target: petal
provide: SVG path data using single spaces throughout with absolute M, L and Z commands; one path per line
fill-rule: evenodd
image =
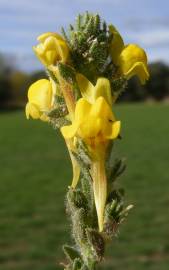
M 41 79 L 32 84 L 29 88 L 28 93 L 28 98 L 29 102 L 30 102 L 38 106 L 39 110 L 44 111 L 48 110 L 51 108 L 52 94 L 52 85 L 50 81 L 46 79 Z
M 56 40 L 57 46 L 57 50 L 60 57 L 60 59 L 62 62 L 66 62 L 69 56 L 69 49 L 65 41 Z
M 120 121 L 116 121 L 112 123 L 111 128 L 112 129 L 108 130 L 107 129 L 108 133 L 106 136 L 107 139 L 116 139 L 118 136 L 120 132 L 121 127 L 121 123 Z
M 40 117 L 40 120 L 46 122 L 50 121 L 49 120 L 49 118 L 46 114 L 42 113 Z
M 72 163 L 73 173 L 73 178 L 71 186 L 74 188 L 76 187 L 79 180 L 80 172 L 80 167 L 78 163 L 74 157 L 72 153 L 72 151 L 75 151 L 74 140 L 66 139 L 65 141 L 68 148 L 68 149 Z
M 43 44 L 38 44 L 37 46 L 33 46 L 33 49 L 36 55 L 40 55 L 44 54 L 45 49 Z
M 91 110 L 92 106 L 86 99 L 82 98 L 80 98 L 77 103 L 76 105 L 75 112 L 75 120 L 77 123 L 79 125 L 84 122 L 85 117 L 87 119 Z
M 76 134 L 78 127 L 76 123 L 71 124 L 73 125 L 65 126 L 61 127 L 61 132 L 64 138 L 69 139 L 73 138 Z
M 110 81 L 108 79 L 104 78 L 99 78 L 97 81 L 95 88 L 94 86 L 94 90 L 93 97 L 94 95 L 94 100 L 95 102 L 97 98 L 101 96 L 104 97 L 107 102 L 111 107 L 112 103 L 112 97 L 111 92 Z
M 76 79 L 82 95 L 88 102 L 93 103 L 93 97 L 94 87 L 92 83 L 83 75 L 79 73 L 79 74 L 76 75 Z
M 61 92 L 60 89 L 59 84 L 57 84 L 50 76 L 50 81 L 52 85 L 52 92 L 53 100 L 52 105 L 54 101 L 56 95 L 59 96 L 61 96 Z
M 45 63 L 47 66 L 52 64 L 56 63 L 56 59 L 59 60 L 60 59 L 57 59 L 58 58 L 58 54 L 57 54 L 56 50 L 50 50 L 46 52 L 44 57 L 45 59 Z
M 38 41 L 43 43 L 47 38 L 51 36 L 59 40 L 64 40 L 61 35 L 57 34 L 59 33 L 49 32 L 45 32 L 47 33 L 44 33 L 39 36 L 38 37 L 37 39 Z
M 149 78 L 149 72 L 147 66 L 142 62 L 137 62 L 128 70 L 129 71 L 123 74 L 128 78 L 126 79 L 130 79 L 132 76 L 137 75 L 139 77 L 141 84 L 145 84 L 146 80 L 150 79 Z
M 111 110 L 111 108 L 104 98 L 103 97 L 99 97 L 93 105 L 91 111 L 91 115 L 96 118 L 97 117 L 99 117 L 105 119 L 114 120 L 114 116 Z
M 51 36 L 50 36 L 44 41 L 43 45 L 45 49 L 45 51 L 52 50 L 56 50 L 57 45 L 56 41 L 57 43 L 57 39 Z
M 88 138 L 94 138 L 98 135 L 102 128 L 102 119 L 98 118 L 93 118 L 89 115 L 88 119 L 87 117 L 86 119 L 79 127 L 78 134 L 80 137 L 85 139 Z
M 39 119 L 41 115 L 41 114 L 38 107 L 34 104 L 29 102 L 26 104 L 25 113 L 26 113 L 26 117 L 28 120 L 30 115 L 33 119 Z
M 41 61 L 43 65 L 46 65 L 46 63 L 47 65 L 45 56 L 44 51 L 44 47 L 39 45 L 42 45 L 40 44 L 36 46 L 33 46 L 33 50 L 37 58 Z
M 110 53 L 114 64 L 117 64 L 118 62 L 118 58 L 120 54 L 120 53 L 124 47 L 124 43 L 122 38 L 120 34 L 117 30 L 113 25 L 109 25 L 109 31 L 112 35 L 113 33 L 113 37 L 110 49 Z
M 79 165 L 71 153 L 70 156 L 72 161 L 73 173 L 73 178 L 72 182 L 71 187 L 74 188 L 77 186 L 79 180 L 80 174 L 80 169 Z

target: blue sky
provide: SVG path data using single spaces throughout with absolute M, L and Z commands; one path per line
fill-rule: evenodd
M 13 0 L 9 1 L 5 0 L 0 0 L 0 34 L 1 38 L 0 45 L 0 52 L 16 56 L 18 67 L 22 68 L 29 71 L 37 68 L 41 68 L 41 64 L 37 60 L 32 51 L 32 46 L 36 44 L 36 37 L 43 32 L 54 31 L 59 31 L 61 26 L 65 26 L 73 22 L 75 17 L 79 12 L 83 12 L 87 10 L 95 13 L 99 13 L 108 23 L 113 23 L 118 29 L 122 35 L 126 43 L 137 43 L 147 51 L 149 61 L 155 61 L 162 60 L 169 63 L 169 0 L 81 0 Z

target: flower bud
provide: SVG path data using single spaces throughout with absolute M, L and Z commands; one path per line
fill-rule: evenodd
M 65 41 L 59 34 L 55 33 L 47 32 L 49 33 L 45 33 L 39 36 L 37 39 L 37 40 L 41 43 L 36 46 L 33 47 L 33 49 L 35 53 L 39 59 L 45 66 L 56 65 L 58 61 L 59 62 L 67 62 L 69 55 L 69 49 Z

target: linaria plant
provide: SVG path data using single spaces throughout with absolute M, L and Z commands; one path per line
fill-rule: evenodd
M 72 164 L 73 176 L 72 182 L 68 181 L 68 190 L 66 196 L 66 209 L 70 219 L 73 244 L 62 246 L 66 257 L 63 267 L 68 270 L 94 270 L 104 256 L 105 245 L 116 236 L 119 227 L 126 217 L 133 206 L 124 204 L 124 190 L 117 188 L 115 182 L 124 171 L 126 166 L 123 159 L 113 159 L 113 147 L 116 141 L 121 138 L 121 121 L 114 116 L 113 109 L 118 96 L 126 89 L 128 79 L 136 75 L 143 85 L 149 77 L 149 73 L 147 65 L 147 57 L 145 51 L 136 44 L 125 44 L 117 29 L 112 25 L 107 25 L 105 21 L 101 21 L 100 16 L 87 13 L 78 16 L 74 25 L 70 25 L 68 31 L 62 30 L 62 35 L 50 32 L 38 36 L 38 44 L 33 49 L 36 55 L 44 66 L 48 75 L 48 79 L 42 79 L 32 84 L 28 90 L 28 102 L 26 106 L 26 117 L 46 121 L 55 129 L 60 131 L 65 140 Z

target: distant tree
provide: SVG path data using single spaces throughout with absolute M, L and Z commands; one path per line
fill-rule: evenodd
M 10 73 L 10 69 L 9 69 L 7 64 L 6 61 L 5 57 L 1 54 L 0 55 L 0 109 L 3 109 L 10 99 L 11 97 L 11 84 L 9 78 Z
M 169 68 L 166 64 L 159 62 L 155 63 L 150 65 L 150 78 L 146 85 L 147 91 L 155 100 L 161 100 L 165 98 L 165 97 L 169 95 Z
M 0 109 L 4 109 L 5 105 L 10 100 L 11 96 L 11 85 L 9 80 L 1 74 L 0 75 Z
M 126 90 L 122 94 L 119 99 L 119 102 L 135 102 L 144 101 L 146 99 L 147 95 L 147 91 L 145 87 L 141 85 L 138 79 L 139 78 L 133 77 L 128 82 L 128 84 Z
M 10 76 L 11 88 L 11 90 L 12 104 L 17 107 L 25 103 L 26 99 L 26 95 L 25 82 L 28 80 L 29 76 L 29 75 L 23 72 L 16 70 L 12 72 Z

